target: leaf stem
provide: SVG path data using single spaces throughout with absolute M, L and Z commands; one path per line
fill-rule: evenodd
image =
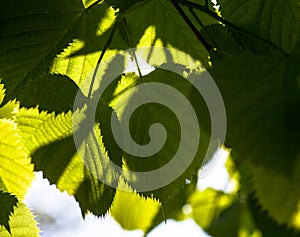
M 205 0 L 205 8 L 208 9 L 209 9 L 208 0 Z
M 132 49 L 131 52 L 132 50 L 132 55 L 138 71 L 140 79 L 141 78 L 143 77 L 142 74 L 141 69 L 140 71 L 140 66 L 135 53 L 135 49 L 133 48 L 133 44 L 131 39 L 129 33 L 127 22 L 124 16 L 123 21 L 124 25 L 127 39 L 129 43 L 130 48 Z
M 134 50 L 133 45 L 129 32 L 127 22 L 124 16 L 123 18 L 123 22 L 126 34 L 126 36 L 132 50 L 130 51 L 132 51 L 132 55 L 136 64 L 138 72 L 140 78 L 142 78 L 142 74 L 140 68 L 135 52 L 135 48 Z
M 172 3 L 184 20 L 190 28 L 199 41 L 200 41 L 207 51 L 210 52 L 211 48 L 211 47 L 206 41 L 193 24 L 185 13 L 176 0 L 171 0 Z
M 92 93 L 93 86 L 95 82 L 96 76 L 99 69 L 100 64 L 103 58 L 106 51 L 109 47 L 112 41 L 113 36 L 116 28 L 116 24 L 115 23 L 112 27 L 111 33 L 110 34 L 105 44 L 98 60 L 93 74 L 91 83 L 88 94 L 88 98 L 90 98 Z

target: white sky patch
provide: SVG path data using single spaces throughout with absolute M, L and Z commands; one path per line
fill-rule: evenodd
M 36 220 L 40 222 L 39 226 L 42 231 L 41 236 L 46 237 L 78 237 L 87 236 L 91 237 L 108 236 L 137 237 L 144 236 L 141 230 L 129 231 L 123 230 L 121 226 L 109 215 L 104 218 L 98 218 L 92 215 L 88 215 L 83 221 L 80 209 L 78 204 L 73 197 L 69 196 L 66 192 L 62 193 L 53 185 L 50 186 L 48 180 L 42 178 L 42 172 L 38 172 L 25 200 L 25 203 L 33 210 L 35 215 L 39 215 Z
M 152 66 L 147 63 L 147 61 L 137 55 L 137 62 L 136 64 L 136 62 L 132 56 L 131 59 L 127 64 L 126 68 L 125 73 L 134 72 L 138 75 L 139 75 L 138 68 L 137 69 L 137 65 L 138 63 L 139 68 L 141 73 L 143 77 L 144 76 L 150 73 L 155 70 L 155 67 Z
M 206 176 L 202 177 L 201 173 L 201 169 L 199 172 L 199 177 L 197 185 L 198 190 L 203 190 L 209 187 L 210 187 L 217 190 L 221 190 L 225 192 L 229 192 L 233 189 L 232 185 L 229 185 L 230 178 L 225 166 L 228 157 L 228 153 L 226 150 L 222 149 L 218 149 L 214 154 L 212 160 L 206 165 L 211 166 L 210 162 L 214 162 L 215 163 L 209 172 Z
M 54 185 L 50 185 L 47 180 L 42 178 L 42 173 L 38 172 L 32 186 L 26 198 L 25 202 L 35 213 L 41 215 L 37 218 L 40 223 L 39 227 L 43 231 L 40 236 L 47 237 L 79 237 L 86 236 L 90 237 L 111 236 L 134 237 L 142 237 L 144 233 L 140 230 L 130 231 L 124 230 L 109 214 L 104 218 L 98 218 L 92 215 L 88 215 L 85 220 L 82 219 L 80 209 L 78 204 L 73 197 L 71 197 L 66 193 L 61 193 Z M 164 237 L 168 236 L 177 237 L 187 236 L 192 237 L 205 237 L 209 236 L 191 219 L 179 222 L 169 219 L 168 218 L 167 223 L 163 222 L 149 234 L 149 237 Z
M 183 221 L 178 222 L 170 219 L 168 219 L 166 224 L 163 222 L 159 225 L 151 232 L 149 233 L 148 237 L 165 237 L 169 236 L 176 237 L 181 237 L 185 236 L 192 237 L 205 237 L 209 236 L 194 222 L 194 220 L 189 218 Z
M 139 230 L 133 231 L 124 230 L 109 214 L 104 218 L 98 218 L 92 215 L 88 215 L 84 221 L 82 218 L 80 208 L 74 197 L 70 197 L 66 192 L 62 193 L 53 185 L 50 186 L 48 180 L 42 178 L 42 172 L 38 172 L 31 188 L 24 202 L 38 215 L 37 220 L 40 224 L 39 227 L 43 232 L 40 236 L 47 237 L 78 237 L 87 236 L 91 237 L 108 236 L 137 237 L 142 237 L 143 233 Z M 209 236 L 191 219 L 178 222 L 168 219 L 166 224 L 163 222 L 149 233 L 149 237 L 163 237 L 167 236 L 178 237 L 184 236 L 195 237 L 205 237 Z M 203 178 L 199 179 L 197 186 L 198 189 L 203 190 L 208 187 L 220 190 L 226 191 L 230 188 L 229 181 L 229 176 L 224 165 L 226 161 L 228 153 L 220 149 L 215 153 L 214 158 L 218 160 L 209 174 Z

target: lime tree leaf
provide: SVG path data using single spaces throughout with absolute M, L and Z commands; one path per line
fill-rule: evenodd
M 19 107 L 19 103 L 16 100 L 10 101 L 3 105 L 2 103 L 5 97 L 5 89 L 3 84 L 0 84 L 0 106 L 1 104 L 0 111 L 0 119 L 4 118 L 9 119 L 11 119 L 16 111 L 17 111 Z
M 51 184 L 56 184 L 61 191 L 67 191 L 70 195 L 74 195 L 75 199 L 79 202 L 83 216 L 89 211 L 99 216 L 104 215 L 110 206 L 114 197 L 115 189 L 101 182 L 97 174 L 105 171 L 101 162 L 95 154 L 98 152 L 104 152 L 102 147 L 96 149 L 92 147 L 86 150 L 94 154 L 82 156 L 78 154 L 78 150 L 74 142 L 72 126 L 72 113 L 55 115 L 54 113 L 48 114 L 45 112 L 39 112 L 38 109 L 21 109 L 16 118 L 18 126 L 22 133 L 23 142 L 29 150 L 32 155 L 32 160 L 35 166 L 35 170 L 39 170 L 43 171 L 45 177 L 49 180 Z M 96 126 L 93 132 L 100 141 L 99 130 Z
M 200 41 L 180 15 L 176 9 L 170 1 L 161 1 L 152 0 L 148 1 L 143 1 L 138 3 L 131 9 L 125 13 L 123 17 L 126 21 L 127 28 L 126 31 L 131 43 L 128 47 L 132 48 L 138 46 L 138 47 L 147 46 L 158 46 L 172 48 L 185 52 L 194 58 L 201 61 L 206 67 L 208 60 L 208 53 Z M 170 57 L 176 59 L 176 51 L 170 55 L 162 50 L 161 49 L 160 55 L 154 54 L 155 59 L 152 61 L 159 60 L 160 64 L 162 59 L 166 58 L 170 59 Z M 151 51 L 144 55 L 145 60 L 152 57 Z M 143 14 L 139 13 L 143 12 Z
M 20 237 L 27 236 L 38 237 L 40 232 L 39 228 L 37 227 L 37 223 L 34 219 L 34 217 L 26 205 L 20 202 L 14 207 L 14 209 L 13 214 L 10 216 L 9 221 L 9 225 L 11 234 L 3 227 L 0 226 L 0 235 L 4 237 Z M 1 209 L 0 213 L 2 211 L 2 207 Z
M 11 193 L 19 197 L 23 198 L 34 177 L 33 167 L 30 163 L 29 156 L 27 150 L 23 146 L 21 140 L 20 134 L 19 134 L 15 123 L 9 120 L 4 119 L 0 119 L 0 155 L 1 159 L 0 170 L 0 189 Z
M 258 200 L 258 202 L 264 210 L 267 210 L 269 215 L 280 224 L 287 224 L 287 226 L 300 230 L 300 192 L 299 188 L 300 178 L 299 174 L 300 172 L 300 164 L 299 159 L 294 168 L 289 176 L 285 176 L 279 173 L 274 171 L 267 168 L 257 167 L 254 166 L 252 169 L 253 175 L 253 183 L 255 191 L 255 194 Z
M 200 226 L 205 230 L 212 224 L 224 209 L 228 208 L 232 204 L 235 199 L 235 196 L 230 194 L 225 194 L 224 192 L 215 190 L 209 188 L 202 191 L 197 190 L 191 194 L 187 201 L 187 204 L 190 205 L 191 211 L 191 216 L 199 226 Z
M 11 233 L 9 222 L 9 219 L 11 215 L 12 215 L 14 211 L 14 207 L 16 207 L 18 203 L 18 199 L 14 196 L 8 193 L 1 191 L 0 192 L 0 228 L 3 227 L 5 227 L 8 232 Z
M 220 215 L 209 227 L 206 231 L 210 234 L 217 237 L 226 236 L 235 236 L 240 237 L 245 236 L 258 237 L 262 237 L 261 232 L 257 228 L 254 221 L 251 213 L 247 204 L 236 201 L 230 206 L 226 209 L 222 211 Z
M 165 101 L 166 97 L 174 96 L 171 92 L 167 93 L 167 89 L 162 91 L 150 89 L 147 89 L 148 83 L 158 83 L 162 89 L 166 85 L 171 87 L 184 97 L 197 115 L 199 109 L 203 116 L 207 111 L 205 106 L 202 107 L 202 98 L 186 79 L 174 73 L 161 69 L 157 69 L 149 74 L 140 78 L 133 74 L 129 74 L 123 77 L 116 91 L 114 99 L 111 104 L 116 112 L 121 124 L 123 134 L 121 135 L 123 143 L 129 145 L 123 152 L 125 180 L 136 190 L 146 196 L 158 198 L 163 204 L 168 202 L 170 198 L 179 188 L 185 184 L 186 179 L 192 180 L 193 176 L 200 167 L 208 146 L 208 139 L 204 131 L 201 130 L 201 142 L 196 144 L 196 139 L 199 135 L 193 127 L 199 121 L 195 121 L 186 114 L 186 119 L 184 122 L 179 120 L 183 113 L 177 114 L 175 108 L 169 108 Z M 131 171 L 142 173 L 154 171 L 162 167 L 166 167 L 178 152 L 179 144 L 181 148 L 186 149 L 182 154 L 180 165 L 172 165 L 166 172 L 157 175 L 150 180 L 146 180 L 142 181 L 130 172 Z M 158 145 L 158 143 L 165 135 L 161 134 L 157 137 L 150 138 L 149 129 L 154 123 L 160 123 L 166 130 L 166 140 L 160 141 L 165 143 Z M 141 145 L 146 145 L 152 142 L 147 154 L 152 154 L 145 157 L 137 155 L 132 155 L 132 152 L 137 152 Z M 184 139 L 180 129 L 183 124 L 189 124 L 186 148 L 180 143 Z M 156 190 L 140 191 L 144 187 L 144 181 L 158 186 Z M 141 99 L 146 101 L 133 112 L 130 112 L 131 106 Z M 171 183 L 161 184 L 162 180 L 174 176 L 174 172 L 178 174 L 179 170 L 179 175 L 174 178 Z M 192 149 L 196 149 L 189 164 L 184 164 L 185 159 L 191 156 Z M 181 108 L 183 97 L 175 97 L 177 106 Z M 133 144 L 127 135 L 127 128 L 130 134 L 136 145 Z M 158 101 L 154 103 L 152 98 L 157 98 Z M 162 146 L 160 149 L 156 150 L 158 146 Z M 191 97 L 192 93 L 195 97 Z M 128 125 L 126 121 L 130 121 Z M 126 170 L 129 170 L 128 174 Z
M 293 186 L 297 181 L 297 174 L 291 175 L 291 171 L 295 172 L 295 166 L 299 158 L 299 127 L 298 123 L 299 119 L 299 88 L 297 84 L 299 74 L 299 70 L 294 66 L 287 65 L 286 62 L 290 62 L 289 56 L 285 56 L 274 53 L 270 55 L 260 56 L 255 56 L 251 54 L 243 54 L 236 56 L 220 53 L 218 58 L 213 59 L 213 65 L 212 74 L 217 83 L 222 94 L 227 109 L 228 131 L 225 145 L 233 148 L 232 155 L 235 161 L 239 164 L 245 160 L 250 161 L 254 171 L 254 190 L 259 193 L 258 197 L 261 204 L 270 214 L 274 218 L 280 222 L 297 226 L 294 217 L 298 212 L 299 192 L 290 190 L 299 190 Z M 283 197 L 276 199 L 278 189 L 283 196 L 286 193 L 290 193 L 290 198 L 289 207 L 277 208 L 273 202 L 274 198 L 279 202 Z
M 95 22 L 101 22 L 106 16 L 108 9 L 106 5 L 95 2 L 86 9 L 80 0 L 73 1 L 67 0 L 62 1 L 43 1 L 38 4 L 34 1 L 15 1 L 11 2 L 1 1 L 0 36 L 0 50 L 1 54 L 0 59 L 1 77 L 6 85 L 7 93 L 7 100 L 18 97 L 25 87 L 35 75 L 42 73 L 47 73 L 52 65 L 52 61 L 55 56 L 63 51 L 64 48 L 76 38 L 85 44 L 88 38 L 94 38 L 98 35 L 102 35 L 108 28 L 98 28 L 98 24 L 89 25 L 85 23 L 96 19 L 94 14 L 93 18 L 88 16 L 89 10 L 96 8 L 98 11 L 98 18 Z M 97 47 L 104 44 L 101 37 L 97 37 L 98 41 Z M 88 37 L 83 37 L 83 33 L 89 32 Z M 44 77 L 38 77 L 41 81 Z M 77 29 L 81 29 L 80 33 Z M 106 39 L 104 36 L 104 43 Z
M 104 48 L 112 33 L 113 38 L 111 42 L 111 49 L 107 48 L 104 55 L 104 59 L 109 57 L 116 53 L 115 49 L 123 49 L 123 44 L 117 32 L 113 30 L 115 22 L 115 11 L 104 4 L 100 4 L 100 5 L 90 8 L 78 21 L 72 28 L 71 32 L 68 36 L 69 43 L 54 59 L 50 69 L 51 73 L 62 74 L 67 76 L 73 80 L 78 86 L 91 73 L 93 72 L 101 52 Z
M 227 113 L 227 135 L 225 145 L 233 149 L 232 156 L 240 161 L 245 160 L 250 160 L 257 165 L 275 169 L 279 172 L 288 173 L 296 160 L 299 149 L 299 127 L 296 121 L 299 115 L 297 115 L 297 101 L 299 101 L 299 93 L 290 93 L 290 88 L 288 85 L 294 85 L 297 79 L 293 76 L 287 76 L 286 60 L 283 55 L 276 53 L 270 55 L 258 56 L 246 53 L 235 56 L 220 52 L 213 59 L 213 65 L 211 73 L 222 93 Z M 293 90 L 299 91 L 296 86 Z M 293 120 L 287 119 L 294 116 Z
M 197 180 L 195 177 L 190 183 L 188 182 L 182 187 L 181 187 L 177 193 L 172 196 L 169 200 L 161 204 L 161 207 L 157 213 L 150 227 L 147 229 L 146 234 L 150 233 L 153 229 L 161 223 L 164 222 L 168 222 L 168 219 L 173 219 L 177 221 L 180 221 L 185 219 L 190 216 L 186 214 L 188 213 L 184 213 L 183 209 L 188 205 L 188 199 L 192 196 L 194 192 L 196 187 Z
M 216 49 L 220 49 L 227 52 L 234 54 L 238 54 L 242 52 L 241 51 L 245 50 L 245 48 L 244 44 L 235 38 L 233 33 L 231 30 L 224 26 L 220 24 L 210 24 L 212 25 L 205 26 L 201 31 L 201 32 L 205 38 L 209 41 L 213 41 L 212 44 L 214 45 Z
M 160 203 L 157 201 L 150 198 L 145 198 L 141 197 L 122 181 L 119 184 L 119 190 L 117 190 L 115 198 L 112 206 L 110 210 L 110 213 L 119 224 L 125 229 L 131 230 L 140 229 L 144 231 L 144 232 L 149 228 L 152 223 L 154 218 L 158 212 L 160 208 Z
M 251 196 L 250 194 L 247 200 L 248 206 L 252 214 L 253 220 L 254 220 L 257 227 L 261 232 L 263 237 L 264 236 L 273 236 L 284 237 L 288 236 L 293 237 L 298 237 L 299 235 L 299 231 L 289 227 L 285 224 L 278 225 L 278 222 L 274 221 L 274 219 L 267 213 L 269 212 L 264 211 L 253 194 Z
M 21 106 L 24 106 L 28 108 L 38 106 L 40 110 L 51 112 L 56 112 L 56 114 L 69 111 L 73 109 L 74 101 L 77 94 L 81 95 L 81 92 L 76 84 L 71 79 L 66 76 L 46 74 L 34 77 L 24 86 L 24 90 L 19 94 L 19 98 L 21 102 Z
M 300 23 L 300 16 L 299 12 L 300 6 L 299 1 L 295 0 L 273 0 L 267 1 L 251 0 L 243 1 L 243 2 L 236 0 L 221 0 L 217 2 L 220 4 L 220 10 L 223 17 L 232 23 L 248 31 L 266 39 L 279 46 L 287 52 L 291 52 L 299 40 L 300 38 L 299 31 Z M 244 38 L 247 34 L 240 32 Z

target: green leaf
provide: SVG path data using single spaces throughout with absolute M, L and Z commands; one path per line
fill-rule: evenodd
M 216 237 L 227 236 L 235 236 L 240 237 L 245 236 L 258 237 L 262 237 L 261 232 L 257 228 L 253 219 L 251 212 L 250 212 L 247 204 L 237 201 L 233 203 L 230 207 L 226 209 L 220 214 L 219 218 L 215 220 L 207 230 L 208 233 Z
M 287 237 L 285 236 L 294 237 L 299 237 L 299 231 L 296 230 L 291 228 L 286 225 L 278 225 L 278 223 L 272 219 L 268 213 L 262 209 L 254 195 L 250 195 L 247 200 L 249 208 L 252 214 L 253 218 L 254 221 L 257 227 L 261 232 L 263 237 L 264 236 L 270 236 Z
M 40 1 L 38 5 L 35 1 L 1 1 L 0 36 L 0 63 L 2 82 L 6 83 L 7 95 L 7 100 L 17 98 L 31 80 L 36 79 L 40 80 L 42 84 L 45 77 L 40 74 L 47 74 L 53 66 L 53 60 L 57 54 L 62 53 L 67 46 L 75 40 L 80 41 L 82 46 L 88 43 L 88 48 L 84 47 L 84 52 L 99 51 L 106 40 L 105 38 L 99 37 L 110 27 L 106 27 L 114 20 L 104 18 L 112 16 L 111 12 L 105 4 L 99 4 L 96 2 L 87 8 L 85 8 L 81 0 L 72 1 L 67 0 L 61 1 Z M 74 78 L 70 77 L 76 82 L 83 76 L 81 72 Z M 79 72 L 70 65 L 71 75 Z M 97 43 L 94 47 L 90 48 L 89 39 Z M 96 63 L 95 58 L 92 58 L 92 68 Z M 84 63 L 85 59 L 84 57 L 82 63 L 86 66 L 90 62 Z M 51 72 L 61 71 L 54 68 Z M 66 63 L 72 65 L 73 61 L 69 61 Z M 40 101 L 35 101 L 36 106 Z M 43 84 L 46 88 L 48 84 Z M 92 24 L 94 20 L 96 24 Z M 77 51 L 82 48 L 81 46 Z M 106 14 L 110 11 L 110 14 Z
M 267 1 L 253 0 L 247 0 L 242 2 L 237 0 L 221 0 L 217 2 L 220 4 L 220 10 L 223 17 L 232 23 L 273 43 L 279 46 L 287 52 L 291 52 L 300 39 L 299 31 L 300 23 L 300 16 L 299 12 L 300 6 L 299 1 L 295 0 L 271 0 Z M 247 37 L 247 34 L 240 32 L 243 37 Z
M 263 209 L 267 211 L 270 216 L 280 224 L 287 224 L 287 226 L 300 230 L 300 192 L 299 188 L 300 178 L 299 174 L 300 170 L 300 164 L 299 159 L 289 176 L 285 176 L 279 173 L 274 171 L 267 168 L 255 167 L 255 165 L 252 169 L 253 175 L 253 183 L 255 190 L 255 194 L 258 199 L 258 203 L 262 206 Z
M 227 111 L 227 134 L 225 145 L 233 148 L 231 153 L 237 164 L 249 160 L 254 167 L 254 188 L 258 194 L 259 201 L 278 222 L 298 226 L 291 218 L 297 212 L 299 197 L 298 191 L 293 192 L 294 186 L 297 181 L 296 175 L 290 175 L 298 160 L 299 148 L 299 88 L 297 84 L 299 71 L 293 64 L 286 64 L 291 61 L 289 57 L 275 53 L 263 56 L 256 56 L 251 54 L 231 55 L 224 53 L 219 53 L 213 60 L 213 67 L 211 72 L 222 94 Z M 278 192 L 285 196 L 289 192 L 291 200 L 288 202 L 289 208 L 284 208 L 277 207 L 283 198 L 276 194 Z M 273 201 L 274 197 L 278 197 L 276 206 Z
M 9 223 L 10 230 L 11 234 L 3 227 L 0 226 L 0 235 L 4 237 L 22 237 L 27 236 L 36 237 L 40 236 L 39 233 L 40 231 L 38 227 L 37 228 L 37 223 L 34 219 L 34 217 L 30 211 L 26 206 L 25 204 L 19 202 L 16 207 L 15 205 L 14 208 L 14 213 L 10 216 Z
M 69 34 L 66 37 L 68 41 L 68 46 L 63 49 L 63 51 L 56 55 L 50 69 L 51 73 L 66 75 L 78 85 L 88 77 L 94 70 L 101 52 L 104 48 L 105 44 L 108 40 L 112 32 L 115 21 L 115 11 L 104 4 L 100 4 L 92 7 L 84 14 L 78 20 L 72 27 Z M 122 49 L 122 41 L 115 31 L 111 47 L 112 48 Z M 116 50 L 112 50 L 106 49 L 104 59 L 109 57 L 116 53 Z
M 29 108 L 38 106 L 40 110 L 59 113 L 66 112 L 73 109 L 74 102 L 77 92 L 79 96 L 81 92 L 76 84 L 69 78 L 67 76 L 46 74 L 48 75 L 41 75 L 33 78 L 24 86 L 24 90 L 20 93 L 19 98 L 21 102 L 21 106 Z
M 115 198 L 112 206 L 110 210 L 110 213 L 119 224 L 125 229 L 131 230 L 140 229 L 144 231 L 148 230 L 160 208 L 159 202 L 150 198 L 145 198 L 141 197 L 122 181 L 119 184 L 119 190 L 117 190 Z
M 1 160 L 0 167 L 0 189 L 11 193 L 19 197 L 23 198 L 34 177 L 33 168 L 30 161 L 27 150 L 23 146 L 21 142 L 21 138 L 16 127 L 15 123 L 9 120 L 4 119 L 0 119 L 0 156 Z
M 9 223 L 9 219 L 11 215 L 12 215 L 14 211 L 14 207 L 16 207 L 18 203 L 18 199 L 14 196 L 8 193 L 1 191 L 0 192 L 0 229 L 2 226 L 5 227 L 8 232 L 11 233 L 11 231 Z
M 12 101 L 10 101 L 1 107 L 0 108 L 0 119 L 4 118 L 9 119 L 11 119 L 16 111 L 19 107 L 19 103 L 14 100 Z M 5 97 L 5 92 L 4 85 L 2 84 L 0 84 L 0 105 L 1 105 Z
M 153 229 L 161 223 L 163 222 L 167 223 L 168 218 L 169 219 L 173 219 L 177 221 L 180 221 L 185 219 L 190 216 L 188 214 L 183 212 L 183 209 L 187 207 L 185 206 L 190 204 L 188 202 L 190 196 L 192 196 L 194 192 L 196 187 L 197 179 L 195 178 L 190 182 L 192 183 L 187 183 L 182 187 L 179 189 L 177 193 L 173 195 L 173 196 L 163 203 L 161 205 L 159 212 L 157 212 L 156 216 L 151 225 L 148 229 L 147 228 L 146 234 L 150 233 Z
M 230 206 L 235 199 L 234 195 L 226 194 L 224 192 L 218 191 L 209 188 L 202 191 L 197 190 L 188 198 L 187 203 L 192 209 L 191 215 L 197 224 L 206 230 L 212 223 L 212 222 L 216 220 L 222 211 Z
M 99 157 L 96 152 L 105 152 L 103 147 L 98 148 L 97 144 L 101 141 L 98 126 L 93 129 L 89 139 L 93 139 L 93 134 L 97 139 L 97 141 L 92 140 L 93 147 L 87 147 L 88 154 L 79 154 L 74 142 L 72 126 L 72 113 L 55 115 L 54 113 L 50 114 L 43 112 L 39 113 L 38 109 L 21 109 L 17 116 L 18 127 L 22 132 L 23 141 L 32 154 L 32 160 L 35 166 L 35 170 L 39 170 L 43 171 L 45 177 L 49 180 L 51 184 L 56 184 L 61 191 L 67 191 L 70 195 L 74 195 L 76 200 L 79 202 L 83 215 L 90 211 L 96 215 L 100 216 L 105 214 L 111 205 L 114 195 L 115 189 L 105 184 L 99 180 L 99 173 L 103 174 L 104 170 L 105 160 L 97 160 Z
M 168 202 L 170 197 L 184 184 L 186 179 L 192 180 L 193 176 L 200 167 L 208 146 L 208 138 L 204 131 L 201 130 L 201 140 L 200 145 L 197 141 L 198 134 L 197 129 L 193 126 L 199 126 L 198 121 L 194 121 L 193 116 L 189 117 L 189 109 L 196 110 L 195 117 L 199 110 L 204 115 L 207 110 L 205 106 L 202 107 L 202 99 L 197 90 L 184 78 L 172 72 L 162 69 L 156 69 L 155 71 L 139 79 L 135 74 L 129 74 L 123 77 L 120 83 L 120 87 L 116 91 L 115 98 L 112 105 L 115 110 L 120 121 L 123 133 L 121 138 L 124 145 L 129 145 L 128 149 L 123 149 L 124 169 L 125 180 L 136 190 L 147 196 L 153 196 L 157 198 L 162 202 Z M 151 172 L 167 165 L 177 155 L 182 153 L 180 164 L 168 166 L 169 168 L 163 173 L 158 174 L 150 180 L 142 179 L 144 172 Z M 151 139 L 150 127 L 155 123 L 159 123 L 163 125 L 166 131 L 166 135 L 156 132 Z M 139 155 L 132 155 L 132 152 L 138 152 L 142 145 L 149 145 L 147 156 Z M 132 114 L 130 112 L 136 101 L 142 101 L 142 105 L 137 107 Z M 147 191 L 141 191 L 145 186 L 142 185 L 157 187 Z M 153 89 L 149 86 L 151 83 L 159 86 L 162 89 Z M 187 137 L 183 134 L 181 128 L 186 125 Z M 183 101 L 183 97 L 176 97 L 173 93 L 179 93 L 188 101 Z M 185 108 L 185 119 L 182 120 L 183 111 L 179 112 L 181 108 Z M 133 146 L 128 136 L 131 136 L 136 144 Z M 178 92 L 171 91 L 163 86 L 169 86 Z M 175 177 L 168 183 L 162 183 L 171 177 Z M 183 106 L 182 102 L 189 103 L 188 107 Z M 138 173 L 127 173 L 127 169 Z M 171 102 L 166 102 L 169 98 L 173 98 Z M 129 129 L 130 135 L 127 136 L 127 129 Z M 185 163 L 191 158 L 189 164 Z M 173 107 L 171 105 L 166 103 L 173 103 Z M 188 144 L 181 144 L 182 141 Z
M 287 76 L 286 60 L 284 56 L 280 54 L 274 53 L 270 55 L 258 56 L 251 54 L 231 55 L 221 52 L 213 56 L 213 66 L 211 73 L 222 93 L 227 113 L 227 135 L 225 145 L 228 147 L 233 147 L 232 156 L 240 162 L 244 160 L 250 160 L 257 165 L 272 168 L 278 172 L 287 173 L 294 164 L 297 159 L 297 153 L 299 150 L 299 127 L 296 121 L 299 116 L 296 112 L 299 99 L 295 94 L 299 95 L 299 89 L 287 85 L 294 85 L 297 79 L 293 76 Z M 291 89 L 298 91 L 291 93 Z M 293 120 L 287 119 L 294 116 Z
M 146 59 L 152 61 L 156 65 L 162 64 L 166 58 L 173 59 L 175 63 L 180 63 L 187 64 L 191 61 L 179 62 L 177 58 L 176 50 L 180 50 L 188 54 L 194 58 L 201 61 L 204 66 L 208 66 L 208 53 L 188 25 L 179 14 L 175 7 L 172 5 L 171 1 L 163 1 L 152 0 L 136 4 L 134 8 L 125 13 L 124 18 L 127 24 L 127 33 L 132 45 L 128 46 L 128 48 L 148 46 L 156 46 L 172 48 L 174 49 L 170 55 L 162 49 L 160 51 L 156 49 L 155 55 L 151 53 L 151 50 L 144 52 L 142 56 Z

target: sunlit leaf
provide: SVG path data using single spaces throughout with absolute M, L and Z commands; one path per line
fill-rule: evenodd
M 160 208 L 159 202 L 150 198 L 141 197 L 128 186 L 124 182 L 120 182 L 121 188 L 119 185 L 120 190 L 117 191 L 113 204 L 111 208 L 110 213 L 121 226 L 125 229 L 131 230 L 138 229 L 145 231 L 149 228 L 153 220 Z
M 44 112 L 39 113 L 38 109 L 31 109 L 29 110 L 21 109 L 17 117 L 18 126 L 22 133 L 23 141 L 32 154 L 32 159 L 35 166 L 35 170 L 44 172 L 44 176 L 49 180 L 51 184 L 56 184 L 61 191 L 67 191 L 70 195 L 74 195 L 81 207 L 83 215 L 90 211 L 97 215 L 104 215 L 107 211 L 111 204 L 113 199 L 115 190 L 101 182 L 95 173 L 102 171 L 101 163 L 97 163 L 96 156 L 91 156 L 81 157 L 77 152 L 72 133 L 72 113 L 54 115 L 56 114 L 48 114 Z M 90 162 L 96 162 L 96 167 L 90 166 Z M 97 153 L 99 150 L 88 150 L 91 152 Z M 97 138 L 101 136 L 96 132 Z
M 198 123 L 193 116 L 190 117 L 190 107 L 196 115 L 199 109 L 205 115 L 205 107 L 196 109 L 192 108 L 196 103 L 196 98 L 201 102 L 201 97 L 190 98 L 190 95 L 197 92 L 186 79 L 174 73 L 161 69 L 156 69 L 155 71 L 141 78 L 134 74 L 130 74 L 122 78 L 114 101 L 113 106 L 117 113 L 123 129 L 123 144 L 128 145 L 124 151 L 123 157 L 126 168 L 130 170 L 127 177 L 125 170 L 125 178 L 133 188 L 139 192 L 143 187 L 143 185 L 157 187 L 146 191 L 141 191 L 144 195 L 157 197 L 162 202 L 167 201 L 177 189 L 184 184 L 186 179 L 191 179 L 201 164 L 207 149 L 208 141 L 207 135 L 203 131 L 200 145 L 197 141 L 198 134 L 197 129 Z M 167 166 L 170 161 L 176 156 L 178 160 L 178 154 L 182 154 L 180 161 L 176 166 L 174 162 L 164 173 L 157 174 L 148 181 L 142 178 L 144 172 L 151 172 Z M 163 144 L 159 145 L 160 140 L 165 136 L 156 132 L 151 136 L 160 136 L 151 138 L 149 129 L 154 123 L 159 123 L 163 125 L 166 130 L 166 139 Z M 150 144 L 150 140 L 152 142 L 147 154 L 154 153 L 145 157 L 142 155 L 132 155 L 132 152 L 138 152 L 142 145 Z M 138 100 L 143 100 L 143 105 L 138 107 L 133 113 L 131 111 L 132 107 Z M 187 125 L 187 133 L 183 134 L 181 129 L 183 125 Z M 160 89 L 153 89 L 150 85 L 159 85 Z M 136 144 L 132 144 L 131 140 L 130 135 Z M 189 108 L 185 107 L 185 103 L 189 103 Z M 127 122 L 130 117 L 129 128 L 127 126 Z M 171 182 L 163 181 L 171 178 Z M 134 174 L 130 171 L 139 172 Z M 125 130 L 129 129 L 130 134 Z M 165 86 L 169 86 L 167 90 Z M 169 87 L 173 87 L 172 91 Z M 184 109 L 184 114 L 181 109 Z M 173 176 L 178 173 L 176 177 Z
M 33 167 L 30 163 L 27 150 L 22 146 L 21 139 L 15 124 L 12 121 L 4 119 L 0 119 L 0 156 L 1 160 L 0 167 L 0 189 L 6 191 L 23 198 L 34 177 Z
M 11 231 L 9 223 L 9 219 L 11 215 L 12 215 L 14 211 L 14 207 L 16 207 L 18 203 L 18 199 L 14 196 L 8 193 L 6 193 L 2 191 L 0 191 L 0 228 L 3 227 L 5 227 L 7 231 L 11 233 Z
M 27 236 L 38 237 L 40 232 L 39 228 L 37 227 L 37 223 L 34 219 L 34 217 L 26 205 L 22 203 L 18 203 L 18 205 L 14 207 L 14 213 L 10 216 L 9 223 L 10 230 L 11 234 L 3 227 L 0 226 L 0 235 L 4 237 L 20 237 Z

